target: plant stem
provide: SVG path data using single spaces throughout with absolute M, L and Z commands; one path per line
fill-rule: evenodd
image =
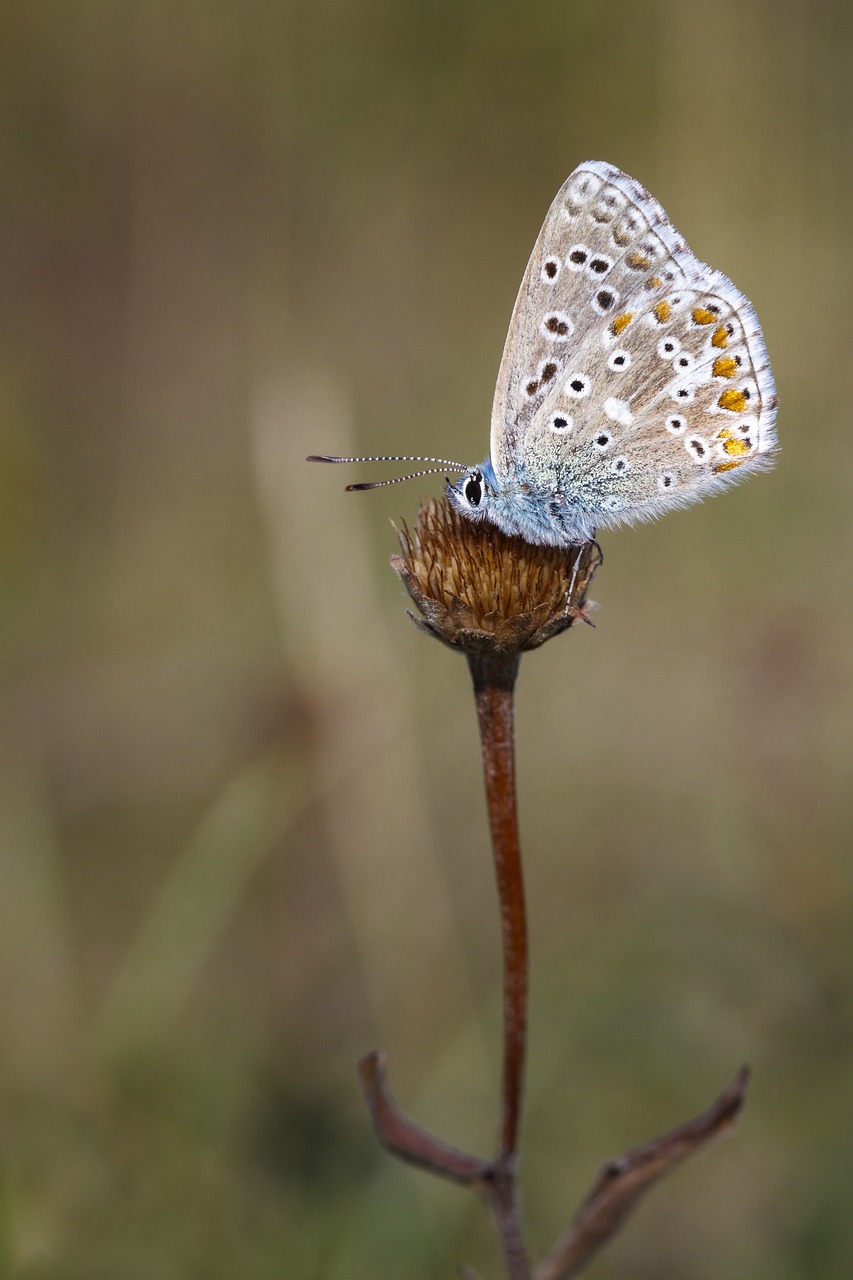
M 433 1173 L 481 1191 L 488 1201 L 503 1248 L 508 1280 L 533 1280 L 525 1242 L 518 1187 L 518 1156 L 522 1111 L 527 1030 L 528 984 L 528 943 L 516 797 L 514 743 L 514 690 L 520 657 L 469 652 L 482 749 L 486 794 L 500 912 L 503 961 L 503 1071 L 497 1152 L 491 1161 L 458 1150 L 413 1122 L 396 1104 L 386 1079 L 384 1055 L 375 1050 L 359 1061 L 359 1077 L 379 1141 L 394 1155 Z M 568 1228 L 536 1270 L 535 1280 L 567 1280 L 583 1271 L 602 1246 L 617 1233 L 646 1191 L 690 1155 L 730 1128 L 742 1107 L 748 1072 L 744 1068 L 708 1111 L 607 1163 Z M 462 1274 L 477 1279 L 468 1268 Z
M 503 960 L 503 1067 L 498 1148 L 487 1191 L 504 1246 L 510 1280 L 526 1280 L 530 1273 L 522 1231 L 516 1174 L 522 1109 L 527 1029 L 528 983 L 528 940 L 516 797 L 514 741 L 514 690 L 519 664 L 519 656 L 491 655 L 468 655 L 473 682 L 482 749 L 485 785 L 500 913 Z

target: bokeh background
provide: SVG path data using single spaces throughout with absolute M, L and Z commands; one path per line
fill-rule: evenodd
M 240 0 L 97 0 L 34 5 L 12 0 L 3 7 L 0 91 L 0 509 L 3 658 L 0 877 L 0 1271 L 29 1278 L 433 1280 L 469 1261 L 487 1278 L 501 1273 L 486 1213 L 473 1197 L 395 1164 L 374 1145 L 352 1065 L 371 1046 L 388 1051 L 393 1089 L 412 1113 L 460 1146 L 488 1151 L 495 1131 L 499 1024 L 498 939 L 472 703 L 464 663 L 411 628 L 388 558 L 395 545 L 388 517 L 411 517 L 440 479 L 353 498 L 341 486 L 378 471 L 308 468 L 309 451 L 425 452 L 477 462 L 485 455 L 493 384 L 515 292 L 541 220 L 565 176 L 583 158 L 607 158 L 649 185 L 693 246 L 754 299 L 779 381 L 781 457 L 776 472 L 654 526 L 606 535 L 596 618 L 523 661 L 517 709 L 520 792 L 533 943 L 533 1001 L 524 1174 L 532 1249 L 538 1256 L 563 1228 L 601 1161 L 702 1110 L 747 1060 L 755 1072 L 741 1128 L 657 1190 L 589 1275 L 649 1280 L 848 1278 L 853 1260 L 853 913 L 851 909 L 851 593 L 853 184 L 853 10 L 841 0 L 611 0 Z

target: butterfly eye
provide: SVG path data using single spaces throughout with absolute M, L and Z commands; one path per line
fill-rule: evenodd
M 469 504 L 474 507 L 478 506 L 482 497 L 482 485 L 479 473 L 474 473 L 466 479 L 463 488 L 463 495 Z

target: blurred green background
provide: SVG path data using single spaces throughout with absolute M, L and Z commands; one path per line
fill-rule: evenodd
M 524 1175 L 532 1248 L 538 1256 L 563 1228 L 601 1161 L 704 1108 L 746 1060 L 755 1074 L 739 1131 L 660 1186 L 589 1276 L 635 1280 L 848 1278 L 853 1257 L 853 933 L 851 929 L 851 424 L 850 296 L 853 273 L 853 10 L 843 2 L 479 0 L 113 0 L 31 5 L 11 0 L 3 10 L 0 155 L 0 521 L 4 664 L 0 865 L 0 1273 L 29 1278 L 433 1280 L 470 1261 L 489 1280 L 501 1273 L 485 1210 L 469 1195 L 396 1165 L 374 1145 L 352 1065 L 371 1046 L 387 1050 L 394 1092 L 415 1116 L 461 1146 L 487 1152 L 496 1129 L 499 946 L 472 703 L 464 662 L 414 632 L 388 558 L 395 544 L 388 517 L 411 516 L 441 480 L 350 498 L 342 484 L 377 472 L 309 469 L 309 451 L 423 452 L 480 462 L 504 333 L 526 259 L 554 192 L 580 160 L 604 157 L 650 186 L 694 248 L 750 294 L 762 320 L 779 384 L 781 457 L 776 472 L 657 525 L 605 536 L 596 631 L 581 627 L 523 661 L 518 706 L 520 793 L 533 941 L 533 1004 Z

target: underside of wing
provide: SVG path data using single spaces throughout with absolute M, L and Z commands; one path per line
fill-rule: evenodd
M 499 373 L 492 418 L 491 458 L 500 483 L 560 493 L 590 512 L 600 525 L 647 517 L 699 497 L 770 462 L 775 445 L 776 392 L 760 327 L 749 300 L 723 275 L 697 260 L 655 199 L 630 177 L 604 162 L 586 162 L 571 175 L 554 200 L 534 248 L 517 299 Z

